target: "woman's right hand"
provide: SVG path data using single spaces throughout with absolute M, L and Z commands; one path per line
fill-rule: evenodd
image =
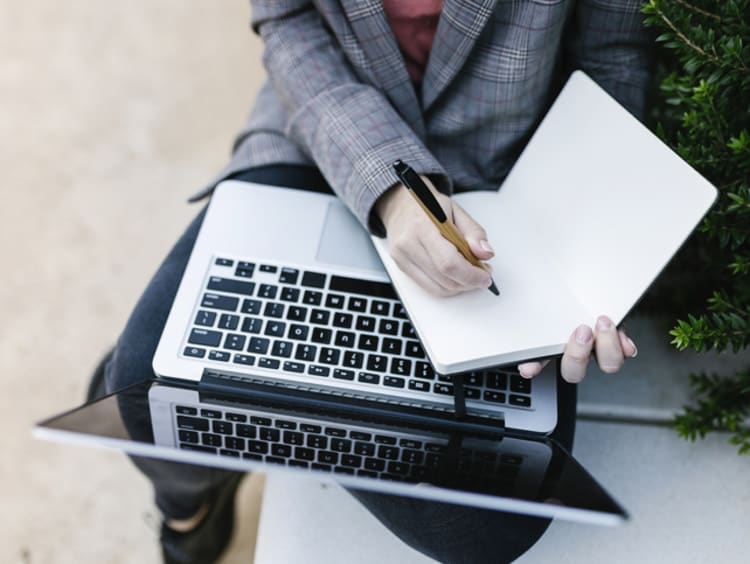
M 385 226 L 391 255 L 398 266 L 424 289 L 436 296 L 448 296 L 471 290 L 490 287 L 491 277 L 489 272 L 473 265 L 463 257 L 456 247 L 441 235 L 437 228 L 404 186 L 399 184 L 390 189 L 377 201 L 375 209 Z M 465 238 L 475 256 L 482 261 L 494 257 L 494 252 L 488 241 L 485 230 L 477 223 L 453 200 L 437 191 L 427 177 L 421 176 L 447 214 Z

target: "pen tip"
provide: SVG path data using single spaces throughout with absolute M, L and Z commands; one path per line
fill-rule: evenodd
M 499 296 L 500 293 L 498 288 L 493 279 L 492 282 L 490 286 L 488 288 L 494 295 Z

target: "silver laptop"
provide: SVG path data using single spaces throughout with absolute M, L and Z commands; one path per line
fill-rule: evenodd
M 550 433 L 557 421 L 555 374 L 553 366 L 532 381 L 522 378 L 513 367 L 490 367 L 461 374 L 438 374 L 433 369 L 365 231 L 339 199 L 329 195 L 228 180 L 216 188 L 152 362 L 158 377 L 212 384 L 270 386 L 442 412 L 454 412 L 456 388 L 461 385 L 467 413 L 505 427 L 537 433 Z M 461 335 L 455 336 L 455 347 L 462 347 Z

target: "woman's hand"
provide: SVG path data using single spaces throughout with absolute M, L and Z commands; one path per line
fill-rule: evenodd
M 597 364 L 602 371 L 609 374 L 617 372 L 623 367 L 626 358 L 634 358 L 638 353 L 636 345 L 622 330 L 618 330 L 610 319 L 605 316 L 599 316 L 594 329 L 586 325 L 580 325 L 572 334 L 565 348 L 561 363 L 561 374 L 563 379 L 571 383 L 579 383 L 585 377 L 587 367 L 593 351 L 595 352 Z M 523 363 L 518 366 L 519 373 L 526 378 L 531 378 L 537 375 L 549 361 Z
M 375 209 L 386 227 L 390 253 L 398 267 L 432 295 L 449 296 L 462 292 L 491 286 L 491 274 L 469 263 L 460 253 L 453 244 L 446 240 L 402 184 L 393 187 L 380 198 Z M 495 253 L 488 242 L 485 230 L 478 224 L 456 203 L 436 190 L 427 177 L 421 176 L 447 214 L 465 238 L 475 256 L 481 260 L 489 260 Z

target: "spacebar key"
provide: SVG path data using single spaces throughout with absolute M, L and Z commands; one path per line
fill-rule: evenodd
M 389 283 L 378 282 L 333 275 L 330 280 L 329 287 L 330 290 L 357 294 L 363 295 L 396 299 L 397 297 L 393 288 Z

